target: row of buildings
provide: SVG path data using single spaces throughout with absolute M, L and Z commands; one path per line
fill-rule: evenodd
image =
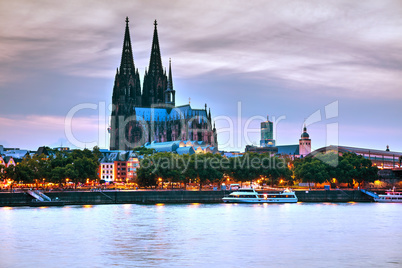
M 282 157 L 286 156 L 292 159 L 314 156 L 319 153 L 327 153 L 332 152 L 341 155 L 345 153 L 352 153 L 363 156 L 363 157 L 372 161 L 372 164 L 378 167 L 380 177 L 385 179 L 389 178 L 402 179 L 402 152 L 390 151 L 388 144 L 385 150 L 372 149 L 368 148 L 362 148 L 338 145 L 333 145 L 322 147 L 311 152 L 311 140 L 309 135 L 307 132 L 307 128 L 305 125 L 304 127 L 299 140 L 299 144 L 289 145 L 277 145 L 275 140 L 273 138 L 273 124 L 267 117 L 267 121 L 261 123 L 261 135 L 260 146 L 251 145 L 247 145 L 244 152 L 267 153 Z M 242 155 L 241 153 L 234 156 Z
M 115 150 L 101 149 L 102 156 L 99 160 L 99 172 L 98 170 L 99 179 L 108 182 L 128 182 L 134 180 L 137 175 L 137 171 L 140 166 L 140 160 L 142 156 L 131 150 Z M 318 149 L 304 156 L 306 157 L 313 156 L 318 153 L 334 152 L 341 155 L 348 152 L 357 154 L 371 160 L 373 164 L 379 168 L 379 173 L 380 177 L 385 179 L 402 178 L 402 153 L 390 151 L 388 147 L 384 150 L 371 149 L 343 146 L 327 146 Z M 207 153 L 220 154 L 228 158 L 241 156 L 245 153 L 235 152 L 227 152 L 219 151 L 215 148 L 202 142 L 196 141 L 172 141 L 168 142 L 154 142 L 145 144 L 145 148 L 154 150 L 154 152 L 164 152 L 178 154 L 200 154 Z M 4 148 L 0 144 L 0 165 L 7 167 L 18 165 L 26 155 L 32 156 L 36 154 L 39 155 L 44 154 L 51 158 L 54 153 L 46 149 L 46 147 L 40 147 L 37 151 L 23 150 L 16 148 Z M 276 151 L 270 151 L 271 154 L 281 157 L 288 157 L 293 158 L 302 157 L 302 155 L 292 154 L 287 154 L 281 148 Z M 266 153 L 266 150 L 249 150 L 249 152 Z M 70 152 L 70 148 L 53 148 L 55 149 Z M 301 139 L 304 143 L 307 141 Z
M 102 156 L 99 160 L 99 172 L 98 170 L 99 179 L 108 182 L 125 182 L 132 181 L 137 175 L 137 170 L 139 167 L 139 161 L 142 156 L 131 150 L 116 150 L 100 149 Z M 203 141 L 177 140 L 179 141 L 159 142 L 146 143 L 144 147 L 148 149 L 153 149 L 154 152 L 160 152 L 175 153 L 180 155 L 185 154 L 201 154 L 210 153 L 215 154 L 220 153 L 217 148 L 207 144 Z M 0 164 L 5 167 L 14 166 L 21 162 L 24 157 L 28 155 L 32 156 L 45 154 L 48 157 L 52 157 L 55 153 L 45 148 L 47 147 L 39 147 L 37 151 L 26 150 L 22 150 L 18 148 L 5 148 L 0 145 Z M 72 152 L 68 147 L 57 147 L 55 150 L 67 152 Z
M 307 132 L 307 127 L 304 125 L 303 131 L 299 140 L 299 144 L 287 145 L 276 145 L 276 141 L 273 137 L 273 122 L 269 121 L 269 116 L 267 116 L 267 121 L 261 122 L 261 135 L 260 146 L 251 145 L 247 145 L 244 152 L 269 153 L 273 155 L 286 156 L 293 158 L 301 158 L 306 156 L 311 153 L 311 140 L 309 135 Z
M 101 149 L 102 156 L 99 160 L 100 163 L 98 171 L 99 179 L 109 182 L 113 181 L 118 182 L 124 182 L 131 181 L 136 177 L 139 164 L 139 159 L 136 153 L 132 151 L 125 151 Z M 39 147 L 36 151 L 17 148 L 5 148 L 0 144 L 0 166 L 4 166 L 5 168 L 18 165 L 27 155 L 31 156 L 38 155 L 44 155 L 47 157 L 52 157 L 55 155 L 53 151 L 46 148 L 48 147 Z M 65 152 L 71 152 L 70 148 L 66 147 L 58 147 L 53 149 Z

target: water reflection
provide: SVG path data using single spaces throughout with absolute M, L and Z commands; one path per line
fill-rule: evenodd
M 400 255 L 402 247 L 401 220 L 402 204 L 344 203 L 299 203 L 297 204 L 194 204 L 172 205 L 168 204 L 142 205 L 68 206 L 70 207 L 40 209 L 34 208 L 1 208 L 0 213 L 1 239 L 0 248 L 0 267 L 21 267 L 32 266 L 32 260 L 35 260 L 35 266 L 46 266 L 55 262 L 60 266 L 82 267 L 107 266 L 167 267 L 200 266 L 248 267 L 285 266 L 307 267 L 312 266 L 339 267 L 349 266 L 364 267 L 371 266 L 375 267 L 388 265 L 401 266 L 402 262 Z

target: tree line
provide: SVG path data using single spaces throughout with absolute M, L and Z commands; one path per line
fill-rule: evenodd
M 0 166 L 0 179 L 10 179 L 16 182 L 21 182 L 26 184 L 48 182 L 61 184 L 66 182 L 67 178 L 76 185 L 80 182 L 84 182 L 88 179 L 94 180 L 98 179 L 99 160 L 102 156 L 98 148 L 96 147 L 91 151 L 87 149 L 81 150 L 74 150 L 70 152 L 66 152 L 54 150 L 47 148 L 49 155 L 26 155 L 21 162 L 14 166 L 13 165 L 7 166 L 9 167 Z
M 363 157 L 363 156 L 352 153 L 345 153 L 341 156 L 334 153 L 329 153 L 323 154 L 321 153 L 314 156 L 295 160 L 293 169 L 295 181 L 296 180 L 307 183 L 330 183 L 335 184 L 344 183 L 351 187 L 356 183 L 361 185 L 365 182 L 374 182 L 378 177 L 378 168 L 372 165 L 372 161 Z
M 261 183 L 265 182 L 267 183 L 276 184 L 280 178 L 285 179 L 290 179 L 291 173 L 288 167 L 288 159 L 280 158 L 266 154 L 247 153 L 239 157 L 227 158 L 217 154 L 206 153 L 208 154 L 179 155 L 168 153 L 159 153 L 146 156 L 140 161 L 140 167 L 137 172 L 137 182 L 140 187 L 155 187 L 162 182 L 167 182 L 173 185 L 173 183 L 180 183 L 186 185 L 191 182 L 198 183 L 200 188 L 206 184 L 216 183 L 220 185 L 226 176 L 238 182 L 242 182 L 254 180 L 260 180 Z
M 222 184 L 227 177 L 233 182 L 257 181 L 261 184 L 272 185 L 286 185 L 293 186 L 300 182 L 313 183 L 345 183 L 351 186 L 357 183 L 372 182 L 378 178 L 378 170 L 369 159 L 352 153 L 346 153 L 341 156 L 333 153 L 321 154 L 310 157 L 292 160 L 288 158 L 273 156 L 266 154 L 246 153 L 240 157 L 227 158 L 217 154 L 205 154 L 181 155 L 169 153 L 154 153 L 149 149 L 136 150 L 144 157 L 140 161 L 140 166 L 137 170 L 137 177 L 134 181 L 141 187 L 147 187 L 156 188 L 161 182 L 170 183 L 173 187 L 173 183 L 179 183 L 185 186 L 190 183 L 197 183 L 201 187 L 206 184 Z M 10 179 L 16 182 L 28 183 L 49 182 L 60 184 L 65 183 L 67 178 L 76 185 L 80 182 L 84 182 L 88 179 L 97 181 L 98 175 L 99 161 L 103 156 L 96 146 L 92 151 L 87 149 L 64 152 L 48 149 L 52 153 L 48 156 L 42 155 L 25 156 L 18 165 L 6 167 L 0 165 L 0 179 Z
M 205 184 L 214 183 L 221 184 L 226 177 L 235 182 L 258 181 L 259 184 L 273 185 L 284 185 L 293 186 L 300 182 L 311 183 L 327 183 L 334 184 L 346 183 L 350 188 L 356 183 L 360 185 L 365 182 L 374 182 L 378 177 L 378 168 L 372 165 L 372 161 L 361 156 L 351 153 L 345 153 L 341 156 L 333 153 L 319 154 L 315 156 L 292 160 L 288 158 L 281 158 L 267 154 L 246 153 L 242 156 L 230 158 L 226 158 L 220 155 L 207 154 L 180 155 L 168 153 L 157 153 L 152 155 L 145 156 L 140 162 L 136 181 L 140 187 L 157 187 L 160 182 L 179 183 L 186 185 L 191 182 L 199 184 L 200 188 Z

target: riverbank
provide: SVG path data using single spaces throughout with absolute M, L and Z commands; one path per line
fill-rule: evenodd
M 82 192 L 84 191 L 51 192 L 45 194 L 53 199 L 57 198 L 65 203 L 65 205 L 106 204 L 128 204 L 133 203 L 144 204 L 167 203 L 222 203 L 222 198 L 230 192 L 226 191 L 186 191 L 182 190 L 172 191 L 167 190 L 159 191 L 143 191 L 116 191 Z M 312 191 L 296 191 L 299 202 L 372 202 L 374 199 L 358 190 L 314 190 Z M 29 206 L 33 198 L 29 195 L 25 193 L 0 193 L 0 206 Z

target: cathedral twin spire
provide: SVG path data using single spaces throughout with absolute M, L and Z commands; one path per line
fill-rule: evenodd
M 120 73 L 124 73 L 122 74 L 125 75 L 131 73 L 131 71 L 135 71 L 135 68 L 131 44 L 128 21 L 129 23 L 128 17 L 126 17 L 126 24 L 124 40 L 120 68 Z
M 124 40 L 123 44 L 121 61 L 120 66 L 116 72 L 115 82 L 113 92 L 113 102 L 116 106 L 118 104 L 122 105 L 123 103 L 127 104 L 136 105 L 141 105 L 141 88 L 139 75 L 138 71 L 135 67 L 133 56 L 131 43 L 128 23 L 129 21 L 127 16 L 126 20 L 126 24 Z
M 140 83 L 138 69 L 135 68 L 129 30 L 128 18 L 127 16 L 120 69 L 117 71 L 115 83 L 115 88 L 113 92 L 113 99 L 116 100 L 121 98 L 124 96 L 125 101 L 132 101 L 134 105 L 138 107 L 165 106 L 166 104 L 175 105 L 175 92 L 173 89 L 173 85 L 171 73 L 171 62 L 169 62 L 169 80 L 166 75 L 166 71 L 163 70 L 162 62 L 159 44 L 157 28 L 157 21 L 154 22 L 154 31 L 150 58 L 149 69 L 145 71 L 142 94 Z
M 152 46 L 148 71 L 148 74 L 157 75 L 163 73 L 163 69 L 162 65 L 160 49 L 159 44 L 157 29 L 157 22 L 155 19 L 154 24 L 154 30 Z

